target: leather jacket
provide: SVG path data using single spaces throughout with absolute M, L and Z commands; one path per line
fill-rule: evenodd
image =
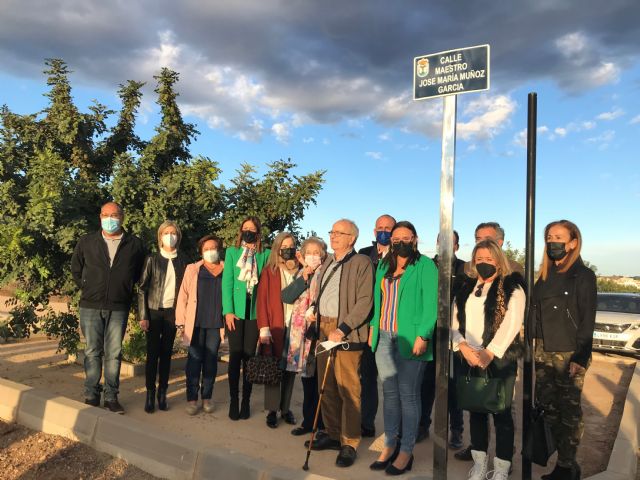
M 139 284 L 138 293 L 138 309 L 139 319 L 144 320 L 149 320 L 149 310 L 157 310 L 161 307 L 160 303 L 162 299 L 164 285 L 169 259 L 164 257 L 159 253 L 155 253 L 147 256 L 145 260 Z M 175 274 L 175 286 L 174 309 L 186 267 L 190 260 L 178 250 L 177 258 L 171 259 Z
M 579 257 L 566 273 L 558 274 L 558 282 L 556 288 L 545 288 L 544 282 L 541 278 L 536 282 L 529 312 L 530 327 L 532 332 L 536 332 L 536 336 L 543 339 L 545 352 L 572 352 L 571 361 L 577 363 L 586 368 L 591 357 L 597 300 L 597 287 L 596 276 L 592 270 L 585 266 Z

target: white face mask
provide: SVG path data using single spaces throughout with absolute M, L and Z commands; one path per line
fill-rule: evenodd
M 312 268 L 317 268 L 321 263 L 321 257 L 318 255 L 305 255 L 304 261 L 305 260 L 306 265 L 311 267 Z
M 219 261 L 219 254 L 217 250 L 207 250 L 203 252 L 203 258 L 206 262 L 211 263 L 218 263 Z
M 162 242 L 165 247 L 173 248 L 176 246 L 177 242 L 177 234 L 167 233 L 169 234 L 164 234 L 162 237 Z

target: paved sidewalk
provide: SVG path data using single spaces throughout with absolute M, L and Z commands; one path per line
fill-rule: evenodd
M 236 453 L 302 472 L 301 468 L 305 458 L 305 450 L 302 444 L 306 438 L 290 436 L 291 427 L 283 423 L 275 431 L 265 426 L 265 413 L 263 409 L 263 387 L 255 386 L 252 398 L 252 417 L 248 420 L 233 422 L 227 418 L 228 402 L 228 388 L 226 380 L 226 364 L 221 362 L 214 392 L 215 413 L 208 415 L 203 413 L 191 418 L 184 413 L 185 393 L 183 372 L 172 372 L 169 391 L 170 410 L 149 415 L 143 411 L 144 395 L 144 381 L 142 377 L 122 379 L 120 400 L 127 412 L 125 416 L 114 419 L 114 440 L 118 436 L 117 425 L 127 426 L 127 419 L 138 419 L 172 443 L 183 441 L 215 454 Z M 56 343 L 38 336 L 30 341 L 0 345 L 0 376 L 82 402 L 83 372 L 81 366 L 65 364 L 63 355 L 55 353 Z M 376 439 L 363 439 L 356 464 L 348 470 L 336 468 L 334 463 L 337 452 L 312 452 L 309 473 L 330 477 L 369 480 L 383 474 L 371 472 L 367 466 L 377 458 L 382 442 L 381 436 Z M 624 362 L 597 359 L 590 370 L 585 387 L 585 404 L 596 405 L 604 418 L 611 416 L 612 399 L 611 390 L 630 369 L 621 367 Z M 427 440 L 416 446 L 414 469 L 406 478 L 432 478 L 432 440 Z M 469 463 L 459 462 L 450 455 L 449 466 L 449 479 L 466 479 Z M 292 407 L 297 417 L 301 415 L 302 388 L 297 380 Z M 514 458 L 514 479 L 520 477 L 520 457 L 517 453 Z M 590 424 L 587 419 L 587 434 L 597 434 L 601 426 Z M 380 407 L 376 428 L 378 433 L 382 434 L 382 407 Z M 549 470 L 534 465 L 533 479 Z M 580 455 L 586 458 L 598 453 L 582 448 Z M 602 445 L 596 448 L 602 450 L 607 442 L 613 443 L 613 439 L 604 437 Z M 522 425 L 518 407 L 515 420 L 517 426 Z M 520 451 L 519 432 L 517 432 L 516 452 Z M 204 464 L 201 468 L 215 468 L 214 463 Z M 521 402 L 519 394 L 515 401 L 519 408 Z M 468 432 L 465 432 L 465 445 L 468 441 Z

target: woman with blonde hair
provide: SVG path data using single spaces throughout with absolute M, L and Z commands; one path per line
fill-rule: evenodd
M 579 228 L 573 223 L 565 219 L 549 223 L 544 229 L 545 247 L 539 277 L 535 285 L 529 320 L 536 339 L 534 356 L 536 376 L 536 400 L 544 410 L 546 418 L 550 423 L 558 454 L 556 465 L 552 473 L 542 476 L 543 480 L 579 479 L 582 471 L 576 461 L 576 453 L 583 431 L 581 396 L 586 371 L 590 363 L 597 301 L 597 283 L 595 273 L 584 264 L 581 258 L 582 237 Z
M 259 330 L 259 340 L 265 352 L 281 360 L 283 356 L 286 331 L 290 328 L 293 306 L 282 301 L 282 290 L 289 286 L 294 280 L 299 268 L 299 264 L 296 254 L 295 240 L 292 234 L 287 232 L 281 232 L 276 237 L 272 245 L 270 256 L 261 274 L 258 288 L 257 309 L 257 323 Z M 271 428 L 278 428 L 278 410 L 286 423 L 295 424 L 296 420 L 290 409 L 292 393 L 295 377 L 295 373 L 285 369 L 280 384 L 264 386 L 265 395 L 264 402 L 265 408 L 268 412 L 266 420 L 267 426 Z
M 523 323 L 526 298 L 523 278 L 518 272 L 512 272 L 508 261 L 498 244 L 491 240 L 483 240 L 476 244 L 472 254 L 470 276 L 460 288 L 456 296 L 453 309 L 452 338 L 454 351 L 459 351 L 463 358 L 463 366 L 459 376 L 487 376 L 504 379 L 506 401 L 504 410 L 492 413 L 495 430 L 496 450 L 492 472 L 487 473 L 489 461 L 487 453 L 489 437 L 488 414 L 480 411 L 470 411 L 471 452 L 474 464 L 469 473 L 469 480 L 506 480 L 510 472 L 514 441 L 514 424 L 510 406 L 517 372 L 517 358 L 521 355 L 520 330 Z
M 146 332 L 146 348 L 147 352 L 145 368 L 146 390 L 145 412 L 150 413 L 155 412 L 156 377 L 158 377 L 157 399 L 159 410 L 168 410 L 167 391 L 173 345 L 176 336 L 175 315 L 176 300 L 188 260 L 186 256 L 178 250 L 182 236 L 180 228 L 175 222 L 168 220 L 160 225 L 157 232 L 158 252 L 146 256 L 138 290 L 138 305 L 139 323 L 142 330 Z

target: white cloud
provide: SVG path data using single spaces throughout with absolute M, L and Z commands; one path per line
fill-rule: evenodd
M 384 132 L 378 136 L 379 140 L 384 141 L 389 141 L 391 140 L 391 136 L 389 132 Z
M 611 141 L 615 138 L 615 130 L 607 130 L 598 135 L 587 139 L 587 143 L 591 143 L 596 145 L 598 149 L 603 150 L 609 147 Z
M 514 135 L 513 144 L 526 148 L 527 144 L 527 128 L 521 130 Z M 538 126 L 536 131 L 538 137 L 542 137 L 549 132 L 549 128 L 546 125 Z
M 581 125 L 584 130 L 590 130 L 596 127 L 596 123 L 592 121 L 586 121 L 581 123 Z
M 631 124 L 635 124 L 640 123 L 640 115 L 637 115 L 631 119 L 629 123 Z
M 554 43 L 558 53 L 564 58 L 562 70 L 557 73 L 556 78 L 560 86 L 571 92 L 578 92 L 608 84 L 617 82 L 620 74 L 620 68 L 614 61 L 609 61 L 611 57 L 593 38 L 587 36 L 583 31 L 576 31 L 558 37 Z
M 458 121 L 457 129 L 457 133 L 462 139 L 467 140 L 474 138 L 483 140 L 490 139 L 507 126 L 516 107 L 516 101 L 505 95 L 492 96 L 481 96 L 477 99 L 472 100 L 465 109 L 463 113 L 463 117 L 470 117 L 468 121 Z
M 365 154 L 366 156 L 376 160 L 381 160 L 382 158 L 382 154 L 381 152 L 373 151 L 369 151 L 365 152 Z
M 315 141 L 313 137 L 306 137 L 302 139 L 302 142 L 306 144 L 313 143 Z
M 288 144 L 291 134 L 290 129 L 288 124 L 284 123 L 276 123 L 272 125 L 271 130 L 275 137 L 277 141 L 284 144 Z
M 567 133 L 567 129 L 566 128 L 558 127 L 554 129 L 555 136 L 556 135 L 560 137 L 565 137 Z
M 561 54 L 567 58 L 580 58 L 587 48 L 587 37 L 581 32 L 573 32 L 556 39 L 555 43 Z
M 606 121 L 610 121 L 620 117 L 620 116 L 624 115 L 625 112 L 621 109 L 617 108 L 611 111 L 605 112 L 604 112 L 596 116 L 596 119 Z

